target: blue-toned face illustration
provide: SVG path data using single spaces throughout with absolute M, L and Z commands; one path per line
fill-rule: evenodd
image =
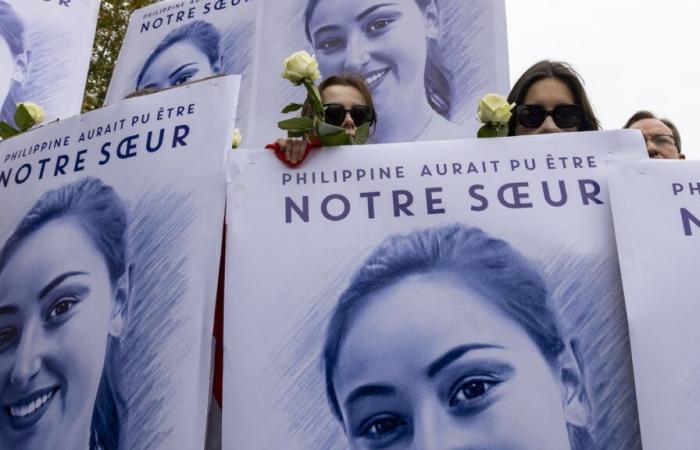
M 349 329 L 341 347 L 333 380 L 347 436 L 352 449 L 468 449 L 513 450 L 571 449 L 567 428 L 567 390 L 533 341 L 519 324 L 507 317 L 484 297 L 453 278 L 442 274 L 424 274 L 409 277 L 370 295 L 349 325 Z
M 186 40 L 181 40 L 171 45 L 156 57 L 144 73 L 136 90 L 151 89 L 161 89 L 182 84 L 192 80 L 209 77 L 218 73 L 218 68 L 212 67 L 206 54 L 201 51 L 196 45 Z
M 322 75 L 327 76 L 343 72 L 354 72 L 364 76 L 372 90 L 379 117 L 386 117 L 392 101 L 400 103 L 396 109 L 400 111 L 404 106 L 400 99 L 411 99 L 413 103 L 423 103 L 426 108 L 424 76 L 427 57 L 427 37 L 434 37 L 436 26 L 434 20 L 421 10 L 415 0 L 359 0 L 353 1 L 331 0 L 319 0 L 308 21 L 308 28 Z M 403 110 L 402 115 L 410 115 L 416 112 L 415 105 L 412 110 Z
M 108 335 L 119 327 L 114 311 L 114 294 L 105 259 L 75 218 L 66 217 L 51 221 L 29 235 L 11 255 L 0 275 L 0 448 L 25 449 L 63 448 L 70 449 L 88 448 L 92 413 L 104 365 Z

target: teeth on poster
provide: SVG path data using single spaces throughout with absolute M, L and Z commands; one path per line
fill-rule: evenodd
M 644 159 L 646 152 L 637 132 L 617 131 L 536 136 L 508 139 L 462 140 L 331 149 L 313 154 L 299 170 L 281 170 L 279 163 L 261 150 L 235 153 L 229 169 L 224 356 L 223 448 L 288 449 L 415 448 L 641 449 L 626 313 L 615 246 L 607 182 L 608 160 Z
M 217 78 L 133 99 L 43 127 L 0 143 L 0 407 L 0 448 L 5 449 L 203 449 L 210 385 L 211 338 L 225 199 L 225 162 L 233 131 L 239 76 Z
M 488 92 L 507 92 L 509 88 L 504 1 L 500 0 L 402 0 L 397 2 L 329 0 L 219 0 L 194 2 L 164 1 L 136 11 L 132 16 L 124 45 L 110 85 L 107 101 L 113 103 L 139 89 L 157 88 L 219 73 L 243 74 L 238 120 L 243 136 L 243 146 L 249 148 L 262 147 L 280 134 L 275 123 L 290 116 L 281 114 L 282 104 L 303 101 L 303 93 L 280 76 L 283 60 L 295 51 L 304 50 L 316 56 L 323 77 L 350 71 L 362 75 L 372 90 L 379 121 L 371 140 L 376 143 L 455 139 L 475 136 L 479 124 L 475 118 L 475 104 Z
M 696 281 L 699 274 L 697 256 L 700 251 L 700 211 L 698 200 L 700 193 L 700 164 L 696 161 L 679 162 L 649 160 L 616 165 L 609 177 L 618 250 L 628 316 L 637 397 L 644 449 L 654 450 L 670 448 L 684 450 L 697 448 L 700 436 L 697 424 L 700 419 L 700 399 L 698 390 L 700 358 L 697 354 L 699 308 Z
M 100 0 L 0 0 L 0 119 L 12 124 L 17 102 L 32 102 L 43 106 L 48 121 L 80 114 L 100 4 Z

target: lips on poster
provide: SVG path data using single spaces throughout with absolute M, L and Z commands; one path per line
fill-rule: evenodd
M 478 0 L 403 0 L 394 2 L 326 0 L 233 0 L 229 1 L 205 1 L 194 4 L 177 1 L 161 2 L 135 12 L 110 87 L 108 102 L 113 102 L 139 89 L 158 88 L 220 73 L 239 73 L 243 75 L 239 121 L 243 134 L 243 146 L 250 148 L 261 147 L 280 136 L 275 122 L 289 116 L 280 114 L 281 105 L 304 100 L 302 92 L 280 77 L 283 59 L 300 49 L 316 55 L 323 77 L 350 71 L 362 75 L 372 89 L 379 120 L 370 141 L 377 143 L 451 139 L 474 137 L 479 125 L 475 117 L 475 104 L 487 92 L 505 92 L 509 89 L 504 1 Z M 252 120 L 263 116 L 267 120 Z
M 224 160 L 229 150 L 235 115 L 234 105 L 217 101 L 222 97 L 236 98 L 239 77 L 223 77 L 135 99 L 46 126 L 0 143 L 0 302 L 0 449 L 159 449 L 203 448 L 209 395 L 211 338 L 225 196 Z

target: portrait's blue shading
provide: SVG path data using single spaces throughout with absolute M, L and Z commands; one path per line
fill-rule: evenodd
M 322 77 L 344 72 L 355 72 L 364 76 L 373 92 L 378 116 L 377 128 L 371 140 L 376 143 L 465 138 L 475 136 L 478 123 L 475 118 L 475 109 L 479 98 L 487 92 L 500 92 L 508 89 L 508 75 L 505 45 L 505 21 L 503 3 L 478 0 L 419 0 L 393 3 L 381 2 L 343 2 L 339 0 L 291 0 L 265 9 L 258 60 L 256 96 L 259 109 L 282 118 L 278 106 L 302 100 L 298 89 L 278 77 L 280 60 L 301 48 L 316 56 Z M 253 140 L 256 146 L 261 144 L 274 129 L 257 123 Z M 334 31 L 319 31 L 330 28 Z
M 550 295 L 550 308 L 557 316 L 563 340 L 576 342 L 581 358 L 581 370 L 590 408 L 590 421 L 586 430 L 600 449 L 617 448 L 632 449 L 641 448 L 632 373 L 629 357 L 629 344 L 624 307 L 619 300 L 622 296 L 617 262 L 611 259 L 602 260 L 594 255 L 582 255 L 562 249 L 550 252 L 531 261 L 533 269 L 542 273 Z M 259 386 L 265 390 L 264 396 L 272 401 L 276 408 L 282 408 L 288 418 L 288 426 L 284 434 L 303 444 L 303 448 L 348 449 L 347 440 L 341 426 L 334 417 L 324 387 L 324 369 L 321 356 L 323 341 L 326 337 L 329 317 L 335 305 L 337 294 L 347 287 L 348 276 L 355 272 L 372 248 L 358 248 L 336 265 L 322 268 L 314 279 L 324 279 L 324 274 L 336 274 L 334 281 L 303 310 L 298 311 L 285 339 L 275 354 L 270 356 L 266 374 Z M 570 434 L 572 448 L 576 450 L 590 449 L 590 441 L 585 439 L 576 444 L 576 435 Z
M 579 342 L 585 366 L 585 372 L 593 415 L 591 430 L 601 448 L 638 449 L 641 445 L 632 367 L 630 359 L 630 344 L 624 303 L 618 300 L 623 298 L 618 261 L 614 258 L 602 260 L 594 255 L 582 256 L 573 255 L 562 252 L 542 262 L 544 271 L 548 276 L 550 287 L 564 331 Z
M 16 103 L 29 101 L 41 105 L 49 119 L 67 117 L 79 113 L 86 80 L 99 4 L 96 0 L 71 0 L 70 9 L 57 3 L 31 0 L 1 0 L 0 5 L 0 38 L 9 41 L 15 61 L 1 61 L 4 70 L 0 70 L 0 103 L 2 107 L 0 119 L 12 123 Z M 20 60 L 7 98 L 2 87 L 5 77 L 10 76 L 17 60 Z
M 159 89 L 216 75 L 242 74 L 241 88 L 239 96 L 236 123 L 245 138 L 251 114 L 249 110 L 252 99 L 256 11 L 258 0 L 254 3 L 242 2 L 233 7 L 212 8 L 210 3 L 192 6 L 193 13 L 182 20 L 177 20 L 155 27 L 153 22 L 164 19 L 168 12 L 152 14 L 153 10 L 161 11 L 164 6 L 159 3 L 134 11 L 110 84 L 105 103 L 113 104 L 141 89 Z M 190 67 L 183 71 L 184 76 L 176 77 L 160 84 L 148 86 L 142 82 L 145 70 L 154 63 L 163 63 L 164 59 L 157 59 L 178 42 L 192 44 L 188 50 L 167 53 L 168 61 L 159 68 L 170 68 L 162 77 L 169 75 L 182 65 L 188 64 L 206 55 L 210 67 L 197 66 L 199 70 L 193 72 Z M 162 2 L 177 5 L 177 1 Z M 182 7 L 173 6 L 176 10 Z
M 130 210 L 131 215 L 130 238 L 132 269 L 131 299 L 128 312 L 127 333 L 123 339 L 118 357 L 121 362 L 119 386 L 127 407 L 127 416 L 121 420 L 126 428 L 126 441 L 123 447 L 135 450 L 157 448 L 163 437 L 170 432 L 168 424 L 177 423 L 176 413 L 180 408 L 174 388 L 168 381 L 178 374 L 174 371 L 184 360 L 191 357 L 192 347 L 181 343 L 196 340 L 196 336 L 183 335 L 183 324 L 187 319 L 187 299 L 182 296 L 187 292 L 188 276 L 180 267 L 186 258 L 182 243 L 194 218 L 191 213 L 194 205 L 189 195 L 175 192 L 167 187 L 152 185 L 131 201 Z

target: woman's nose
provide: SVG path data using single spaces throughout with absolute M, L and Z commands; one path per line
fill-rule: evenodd
M 555 123 L 551 116 L 547 116 L 542 124 L 538 129 L 536 134 L 540 134 L 557 133 L 562 131 Z
M 416 417 L 413 444 L 411 450 L 470 450 L 478 448 L 486 448 L 479 445 L 478 431 L 472 426 L 451 415 L 438 401 L 431 405 L 423 405 L 420 412 Z
M 370 58 L 368 44 L 364 38 L 360 33 L 352 33 L 348 38 L 345 57 L 345 65 L 344 69 L 349 72 L 362 73 Z
M 346 129 L 351 130 L 356 128 L 356 125 L 353 120 L 349 111 L 346 111 L 344 120 L 340 126 Z
M 25 328 L 22 334 L 16 351 L 14 364 L 10 374 L 10 382 L 18 387 L 25 387 L 41 369 L 41 342 L 40 330 L 33 330 L 30 328 Z

